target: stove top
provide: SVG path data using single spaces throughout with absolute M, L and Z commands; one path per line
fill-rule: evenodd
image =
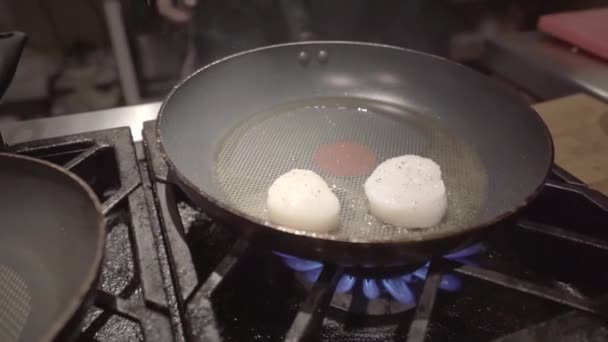
M 168 171 L 155 144 L 153 122 L 145 122 L 142 144 L 133 144 L 129 128 L 112 129 L 12 145 L 11 151 L 48 160 L 69 168 L 90 184 L 102 201 L 109 229 L 104 264 L 94 306 L 88 312 L 78 339 L 106 341 L 285 341 L 315 340 L 332 341 L 478 341 L 608 341 L 608 273 L 602 270 L 608 259 L 608 231 L 602 229 L 608 221 L 608 199 L 585 186 L 556 166 L 544 191 L 523 213 L 490 231 L 481 243 L 459 252 L 433 260 L 419 269 L 400 273 L 354 274 L 340 267 L 278 254 L 256 246 L 195 208 L 169 179 Z

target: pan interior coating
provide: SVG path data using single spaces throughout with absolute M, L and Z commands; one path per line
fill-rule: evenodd
M 0 262 L 0 341 L 4 341 L 9 342 L 18 341 L 24 328 L 31 310 L 31 297 L 29 289 L 26 282 L 16 271 L 4 264 Z
M 221 144 L 217 156 L 216 179 L 219 199 L 240 211 L 264 221 L 268 220 L 265 206 L 268 188 L 276 178 L 294 168 L 313 170 L 325 179 L 341 202 L 341 218 L 339 228 L 330 234 L 336 239 L 348 241 L 397 241 L 401 239 L 423 238 L 426 233 L 439 229 L 452 229 L 477 224 L 487 196 L 488 178 L 483 163 L 471 145 L 453 135 L 430 114 L 417 113 L 406 108 L 383 102 L 359 98 L 314 98 L 308 100 L 285 104 L 251 116 L 228 133 Z M 438 226 L 424 229 L 404 229 L 384 224 L 368 214 L 368 207 L 363 185 L 369 175 L 346 177 L 335 176 L 318 167 L 313 160 L 319 146 L 342 141 L 354 142 L 367 146 L 375 153 L 378 164 L 387 159 L 406 154 L 415 154 L 432 159 L 440 165 L 448 196 L 447 214 Z

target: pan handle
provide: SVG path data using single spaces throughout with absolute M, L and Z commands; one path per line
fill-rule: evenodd
M 26 41 L 26 35 L 21 32 L 4 32 L 0 34 L 0 97 L 3 95 L 13 77 L 19 61 L 20 56 Z
M 8 87 L 15 73 L 21 53 L 25 44 L 27 37 L 23 32 L 0 32 L 0 99 Z M 0 151 L 4 151 L 7 147 L 0 133 Z
M 583 184 L 564 181 L 555 181 L 547 180 L 544 185 L 545 187 L 552 188 L 574 192 L 579 194 L 585 197 L 601 208 L 605 211 L 608 211 L 608 197 L 602 193 L 596 190 L 592 189 L 587 186 Z

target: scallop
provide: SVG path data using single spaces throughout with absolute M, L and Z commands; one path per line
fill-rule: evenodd
M 328 232 L 338 227 L 340 215 L 340 206 L 339 201 L 328 185 L 319 175 L 312 171 L 300 169 L 293 169 L 277 178 L 269 188 L 267 200 L 267 209 L 270 222 L 287 227 L 316 232 Z
M 382 221 L 391 225 L 404 228 L 429 228 L 439 224 L 447 211 L 447 197 L 445 185 L 441 177 L 441 170 L 439 165 L 430 159 L 414 155 L 404 155 L 386 160 L 375 169 L 365 183 L 364 188 L 368 201 L 371 214 Z

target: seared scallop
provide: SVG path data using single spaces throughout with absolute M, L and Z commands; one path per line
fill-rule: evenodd
M 404 228 L 428 228 L 438 225 L 447 211 L 447 197 L 445 185 L 441 177 L 441 170 L 439 165 L 430 159 L 414 155 L 405 155 L 386 160 L 378 166 L 364 184 L 364 188 L 372 215 L 388 224 Z
M 339 200 L 328 185 L 318 174 L 310 170 L 294 169 L 277 178 L 269 188 L 267 200 L 267 208 L 270 221 L 281 226 L 317 232 L 328 232 L 339 226 L 340 208 Z

